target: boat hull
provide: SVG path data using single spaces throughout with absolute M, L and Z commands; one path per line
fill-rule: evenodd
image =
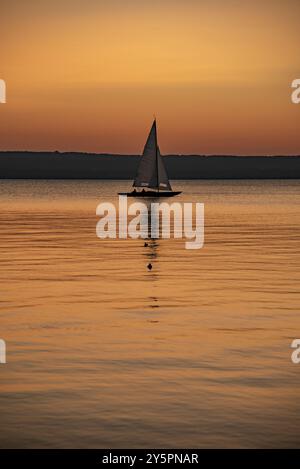
M 181 191 L 154 191 L 147 191 L 141 192 L 134 191 L 130 192 L 118 193 L 118 195 L 126 195 L 127 197 L 146 198 L 153 198 L 172 197 L 181 194 Z

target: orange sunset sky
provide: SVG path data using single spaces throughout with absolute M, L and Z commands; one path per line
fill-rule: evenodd
M 300 106 L 291 103 L 291 82 L 300 76 L 300 0 L 23 0 L 1 0 L 0 13 L 0 77 L 7 82 L 7 104 L 0 105 L 0 150 L 47 150 L 125 153 L 141 153 L 154 112 L 157 116 L 161 153 L 240 154 L 300 154 Z

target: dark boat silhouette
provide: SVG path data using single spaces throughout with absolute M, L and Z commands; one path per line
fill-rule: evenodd
M 180 194 L 182 191 L 173 191 L 162 159 L 157 141 L 157 131 L 156 120 L 155 118 L 146 142 L 140 163 L 133 184 L 134 190 L 127 193 L 119 193 L 119 195 L 126 195 L 129 197 L 149 197 L 153 198 L 160 197 L 171 197 Z

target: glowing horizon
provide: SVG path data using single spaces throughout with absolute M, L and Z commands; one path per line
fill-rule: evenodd
M 0 108 L 0 150 L 35 150 L 84 151 L 132 154 L 141 152 L 154 113 L 158 120 L 161 153 L 240 154 L 300 154 L 299 119 L 300 106 L 293 105 L 290 98 L 292 81 L 300 75 L 300 63 L 297 45 L 299 24 L 300 4 L 295 0 L 280 1 L 256 0 L 248 4 L 231 0 L 187 0 L 143 1 L 131 0 L 91 1 L 87 3 L 82 0 L 43 1 L 29 0 L 23 4 L 14 0 L 4 0 L 1 14 L 2 55 L 0 77 L 7 82 L 7 103 Z

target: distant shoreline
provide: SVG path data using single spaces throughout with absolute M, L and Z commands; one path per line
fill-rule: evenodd
M 123 155 L 67 152 L 63 153 L 54 152 L 5 151 L 0 153 L 0 179 L 125 179 L 134 179 L 140 156 L 134 155 Z M 164 160 L 170 179 L 184 180 L 189 179 L 300 179 L 300 156 L 246 156 L 212 155 L 207 156 L 201 155 L 165 155 Z

